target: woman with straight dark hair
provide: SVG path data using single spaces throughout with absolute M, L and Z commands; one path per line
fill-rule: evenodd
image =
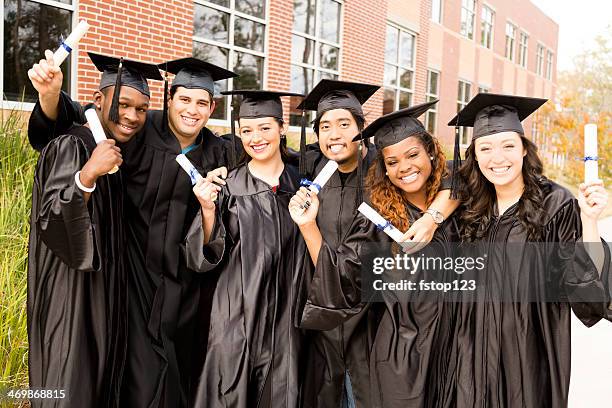
M 596 221 L 606 205 L 608 196 L 600 180 L 580 185 L 577 200 L 569 191 L 544 177 L 542 164 L 534 144 L 525 137 L 521 122 L 546 101 L 542 99 L 479 93 L 448 125 L 474 127 L 472 144 L 467 149 L 465 162 L 460 170 L 462 182 L 460 193 L 466 207 L 461 216 L 462 239 L 488 256 L 486 266 L 477 278 L 478 294 L 476 298 L 465 297 L 457 325 L 463 329 L 456 334 L 458 352 L 462 357 L 457 368 L 457 401 L 460 406 L 481 407 L 567 407 L 570 375 L 570 308 L 586 326 L 591 326 L 608 314 L 609 297 L 606 285 L 610 267 L 610 252 L 606 244 L 600 240 Z
M 247 158 L 236 170 L 230 171 L 222 187 L 205 179 L 196 184 L 194 191 L 201 205 L 201 212 L 188 231 L 185 247 L 187 266 L 199 272 L 216 271 L 219 276 L 213 299 L 206 361 L 201 375 L 195 407 L 226 407 L 297 408 L 300 377 L 298 366 L 302 345 L 302 333 L 294 324 L 294 308 L 297 301 L 301 272 L 308 269 L 305 244 L 289 214 L 288 202 L 299 186 L 298 170 L 286 163 L 285 127 L 282 121 L 283 113 L 280 97 L 291 94 L 262 91 L 231 91 L 244 97 L 240 105 L 238 133 Z

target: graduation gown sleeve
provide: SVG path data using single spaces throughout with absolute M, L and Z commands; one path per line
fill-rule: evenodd
M 30 117 L 28 125 L 28 138 L 31 145 L 35 150 L 41 151 L 46 146 L 48 142 L 57 137 L 64 134 L 74 124 L 83 124 L 87 121 L 84 116 L 84 111 L 80 104 L 73 101 L 67 93 L 61 90 L 58 106 L 58 118 L 54 121 L 50 120 L 43 112 L 39 102 L 36 103 Z
M 39 204 L 37 213 L 32 215 L 36 217 L 36 227 L 41 238 L 50 250 L 71 268 L 84 271 L 91 271 L 99 269 L 98 249 L 89 210 L 82 193 L 75 183 L 75 174 L 88 159 L 88 154 L 82 141 L 73 136 L 65 135 L 51 142 L 41 155 L 41 164 L 38 170 L 35 187 L 39 190 Z

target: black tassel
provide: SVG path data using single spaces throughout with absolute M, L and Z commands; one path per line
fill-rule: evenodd
M 306 178 L 308 177 L 306 169 L 306 110 L 302 110 L 301 125 L 300 141 L 299 172 L 301 178 Z
M 235 114 L 232 107 L 230 114 L 230 131 L 231 135 L 230 160 L 230 170 L 237 167 L 237 156 L 236 147 L 235 142 L 236 144 L 236 138 L 235 119 Z
M 109 120 L 115 123 L 119 123 L 119 101 L 121 85 L 122 67 L 123 62 L 123 58 L 120 58 L 119 63 L 115 85 L 113 93 L 112 102 L 109 113 Z
M 164 86 L 163 91 L 164 93 L 163 104 L 162 129 L 162 130 L 166 130 L 168 127 L 168 73 L 166 69 L 164 79 Z
M 451 193 L 450 197 L 455 200 L 459 199 L 460 188 L 459 177 L 459 169 L 461 165 L 460 142 L 460 127 L 455 125 L 455 144 L 454 148 L 452 168 L 451 177 Z
M 361 138 L 359 142 L 358 153 L 357 176 L 357 183 L 356 208 L 363 202 L 363 160 L 364 162 L 363 155 L 363 148 L 364 144 Z M 361 131 L 360 134 L 361 136 Z

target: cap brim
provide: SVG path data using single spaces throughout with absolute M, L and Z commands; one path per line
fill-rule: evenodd
M 296 109 L 317 110 L 319 101 L 327 94 L 332 91 L 339 90 L 343 90 L 352 92 L 360 103 L 363 105 L 381 86 L 368 84 L 334 80 L 324 79 L 317 84 L 297 107 Z
M 489 106 L 495 105 L 510 106 L 514 107 L 517 111 L 518 119 L 522 121 L 547 102 L 547 99 L 539 98 L 510 95 L 486 93 L 479 93 L 447 124 L 450 126 L 473 126 L 477 115 L 481 110 Z
M 136 61 L 124 58 L 122 62 L 123 67 L 129 69 L 131 72 L 138 73 L 145 78 L 155 80 L 164 80 L 161 75 L 157 66 L 153 64 Z M 100 72 L 111 71 L 117 71 L 120 59 L 115 57 L 89 52 L 88 51 L 88 56 L 96 67 Z
M 221 67 L 193 57 L 187 57 L 158 64 L 158 67 L 163 70 L 176 75 L 183 69 L 188 69 L 194 72 L 203 71 L 208 73 L 212 78 L 215 81 L 236 77 L 239 75 L 222 67 Z

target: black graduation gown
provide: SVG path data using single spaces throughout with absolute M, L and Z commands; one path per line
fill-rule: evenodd
M 33 190 L 29 243 L 27 304 L 30 388 L 65 392 L 65 399 L 32 399 L 32 407 L 119 407 L 119 394 L 126 355 L 127 335 L 127 280 L 124 264 L 123 186 L 121 172 L 99 178 L 87 204 L 80 189 L 76 185 L 74 176 L 87 161 L 96 144 L 88 128 L 80 126 L 69 129 L 68 133 L 54 140 L 41 152 L 36 169 Z
M 314 276 L 310 285 L 308 299 L 304 307 L 301 321 L 302 327 L 309 329 L 329 330 L 359 314 L 365 307 L 380 318 L 370 341 L 369 359 L 370 399 L 368 407 L 392 408 L 397 407 L 453 407 L 448 398 L 449 390 L 453 390 L 455 353 L 451 341 L 454 330 L 455 306 L 441 297 L 429 295 L 425 297 L 403 296 L 393 292 L 383 292 L 382 299 L 371 299 L 373 303 L 365 302 L 361 295 L 368 283 L 362 279 L 362 271 L 373 245 L 380 243 L 379 251 L 390 254 L 390 238 L 362 215 L 358 214 L 340 245 L 335 248 L 324 242 L 320 252 Z M 440 256 L 440 251 L 447 255 L 450 250 L 447 243 L 457 239 L 458 231 L 454 218 L 450 218 L 435 233 L 432 241 L 424 251 Z M 422 211 L 408 203 L 406 207 L 412 222 L 422 216 Z M 438 280 L 442 275 L 436 274 Z
M 127 241 L 126 266 L 129 278 L 129 350 L 122 392 L 122 405 L 129 407 L 174 407 L 191 406 L 205 356 L 210 301 L 215 284 L 216 274 L 198 275 L 188 270 L 178 250 L 188 228 L 200 207 L 193 193 L 190 179 L 174 159 L 182 151 L 176 138 L 168 129 L 162 129 L 162 112 L 150 110 L 143 130 L 121 149 L 124 159 L 122 167 L 127 187 L 125 212 Z M 70 123 L 84 120 L 81 107 L 63 93 L 60 99 L 58 121 L 52 122 L 46 118 L 37 103 L 30 119 L 28 133 L 32 146 L 39 147 Z M 202 174 L 221 166 L 227 165 L 230 152 L 228 143 L 204 127 L 197 140 L 197 147 L 185 155 Z
M 610 252 L 606 245 L 606 257 L 601 279 L 592 261 L 580 247 L 575 245 L 581 234 L 580 210 L 577 201 L 569 191 L 546 179 L 542 206 L 544 213 L 542 245 L 529 245 L 526 233 L 517 219 L 517 204 L 510 208 L 502 215 L 494 218 L 483 241 L 488 258 L 485 272 L 478 280 L 480 302 L 461 301 L 461 315 L 456 336 L 459 355 L 457 399 L 457 407 L 567 407 L 570 376 L 571 333 L 570 308 L 585 325 L 590 326 L 605 316 L 608 296 L 605 286 L 610 268 Z M 530 297 L 535 288 L 551 288 L 562 296 L 545 302 Z M 499 285 L 503 285 L 505 294 L 511 288 L 517 294 L 529 295 L 524 302 L 499 301 Z M 556 245 L 563 242 L 571 245 Z
M 368 307 L 364 307 L 361 311 L 337 327 L 324 331 L 315 331 L 311 333 L 311 343 L 306 360 L 303 399 L 303 407 L 332 408 L 341 407 L 345 392 L 345 376 L 347 372 L 351 382 L 355 403 L 358 408 L 371 408 L 369 386 L 369 353 L 372 335 L 378 320 L 376 313 Z M 317 221 L 323 239 L 330 248 L 335 249 L 339 246 L 349 229 L 357 211 L 358 171 L 343 175 L 342 181 L 339 171 L 335 172 L 318 195 L 320 202 Z M 314 179 L 328 161 L 320 151 L 318 145 L 310 145 L 306 156 L 309 169 L 309 176 Z M 369 144 L 368 152 L 362 163 L 364 180 L 368 169 L 376 155 L 375 145 Z
M 275 193 L 267 183 L 252 176 L 245 164 L 230 173 L 219 196 L 216 219 L 209 244 L 202 248 L 203 234 L 200 213 L 196 218 L 186 237 L 185 250 L 188 267 L 202 272 L 219 271 L 219 278 L 213 299 L 207 357 L 201 377 L 196 405 L 200 408 L 211 407 L 257 407 L 292 408 L 298 406 L 300 377 L 302 373 L 298 370 L 299 360 L 302 356 L 303 334 L 295 325 L 296 309 L 301 291 L 302 270 L 307 271 L 308 258 L 305 244 L 289 213 L 288 202 L 300 186 L 296 169 L 286 164 Z

